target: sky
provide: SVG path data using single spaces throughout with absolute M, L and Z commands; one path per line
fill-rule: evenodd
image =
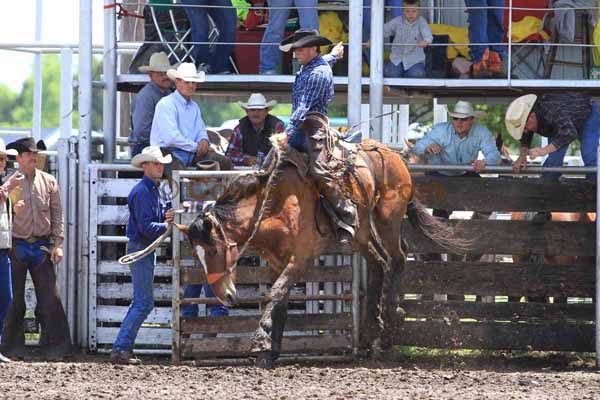
M 42 0 L 42 34 L 41 41 L 49 43 L 79 43 L 79 0 Z M 10 7 L 4 7 L 0 17 L 0 43 L 12 43 L 33 42 L 35 38 L 36 0 L 19 0 L 10 3 Z M 32 71 L 34 56 L 30 54 L 0 50 L 0 84 L 5 84 L 15 91 L 19 91 L 23 83 Z M 103 0 L 90 0 L 93 5 L 93 19 L 92 28 L 94 44 L 103 44 Z

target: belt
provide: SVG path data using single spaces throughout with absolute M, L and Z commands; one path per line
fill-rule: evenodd
M 35 243 L 42 240 L 47 240 L 50 238 L 46 237 L 38 237 L 32 236 L 24 239 L 20 239 L 18 240 L 23 240 L 31 244 Z

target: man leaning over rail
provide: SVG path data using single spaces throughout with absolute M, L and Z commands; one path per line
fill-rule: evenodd
M 167 70 L 167 74 L 171 80 L 175 81 L 176 91 L 160 100 L 156 107 L 150 135 L 150 145 L 159 147 L 173 156 L 173 169 L 181 169 L 192 166 L 201 161 L 215 161 L 219 163 L 221 170 L 229 170 L 233 168 L 231 160 L 226 157 L 211 150 L 206 129 L 199 106 L 192 99 L 198 83 L 205 81 L 205 75 L 203 71 L 198 72 L 193 63 L 183 63 L 176 69 Z
M 128 197 L 129 219 L 126 232 L 128 239 L 127 253 L 131 253 L 144 249 L 165 232 L 173 221 L 173 212 L 159 195 L 158 184 L 164 172 L 164 166 L 172 161 L 171 155 L 164 156 L 159 148 L 152 145 L 143 149 L 141 153 L 132 158 L 131 165 L 143 169 L 144 175 L 141 181 L 134 186 Z M 136 336 L 142 324 L 154 307 L 153 286 L 154 270 L 156 262 L 156 257 L 154 251 L 143 258 L 130 264 L 133 289 L 133 300 L 122 323 L 111 353 L 111 361 L 115 363 L 128 364 L 141 364 L 140 360 L 133 357 L 132 351 Z
M 518 172 L 526 165 L 528 155 L 532 159 L 543 156 L 548 156 L 544 162 L 543 167 L 562 167 L 565 155 L 569 145 L 574 139 L 579 139 L 581 146 L 581 155 L 585 166 L 597 166 L 597 147 L 600 134 L 600 116 L 597 103 L 587 94 L 572 92 L 546 94 L 539 97 L 533 94 L 522 96 L 513 101 L 506 110 L 505 123 L 508 131 L 511 136 L 520 141 L 520 154 L 514 165 L 514 170 Z M 543 147 L 537 147 L 530 149 L 533 137 L 536 132 L 542 136 L 549 138 L 550 143 Z M 550 212 L 539 212 L 534 219 L 535 222 L 543 222 L 551 218 Z M 556 179 L 560 178 L 560 173 L 544 172 L 542 178 Z M 595 174 L 588 174 L 587 179 L 595 179 Z
M 165 74 L 169 69 L 173 68 L 165 52 L 153 53 L 150 58 L 149 65 L 144 65 L 139 67 L 140 72 L 148 73 L 150 80 L 135 96 L 132 102 L 131 111 L 131 131 L 129 137 L 129 141 L 132 145 L 131 152 L 132 157 L 141 153 L 142 149 L 150 145 L 150 134 L 156 106 L 159 100 L 171 93 L 172 80 Z
M 471 103 L 466 101 L 460 101 L 455 104 L 454 111 L 447 110 L 451 118 L 451 122 L 438 123 L 421 139 L 415 144 L 412 150 L 417 156 L 425 156 L 428 160 L 429 164 L 472 165 L 475 172 L 451 172 L 441 171 L 428 174 L 435 176 L 448 176 L 479 177 L 479 173 L 488 165 L 498 165 L 501 161 L 501 156 L 491 132 L 484 126 L 476 122 L 476 118 L 484 116 L 483 112 L 475 111 Z M 449 219 L 452 210 L 433 209 L 433 215 L 439 218 Z M 481 161 L 478 157 L 480 150 L 485 158 Z M 435 259 L 440 259 L 439 255 L 435 255 Z M 430 255 L 429 260 L 435 260 Z
M 25 300 L 25 285 L 27 270 L 31 275 L 35 288 L 37 301 L 35 315 L 41 327 L 40 344 L 44 356 L 50 360 L 60 360 L 71 353 L 71 340 L 67 319 L 60 298 L 56 283 L 56 275 L 54 265 L 59 263 L 63 256 L 64 223 L 58 183 L 53 176 L 36 168 L 39 148 L 32 138 L 24 138 L 9 144 L 7 148 L 14 149 L 18 152 L 17 159 L 20 173 L 26 176 L 21 181 L 22 192 L 11 200 L 16 201 L 23 200 L 24 204 L 18 213 L 14 215 L 12 235 L 13 243 L 10 255 L 11 261 L 14 299 L 6 318 L 2 339 L 2 348 L 4 353 L 13 358 L 22 358 L 25 349 L 24 318 L 26 309 Z

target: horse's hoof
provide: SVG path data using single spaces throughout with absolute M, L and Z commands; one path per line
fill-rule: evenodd
M 266 353 L 261 353 L 257 356 L 256 361 L 255 363 L 256 367 L 264 369 L 273 369 L 274 367 L 274 361 L 272 357 L 270 352 L 264 352 Z

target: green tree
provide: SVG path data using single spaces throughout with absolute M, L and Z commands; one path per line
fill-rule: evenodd
M 13 91 L 7 86 L 3 84 L 0 84 L 0 126 L 7 127 L 12 125 L 12 111 L 18 94 Z

